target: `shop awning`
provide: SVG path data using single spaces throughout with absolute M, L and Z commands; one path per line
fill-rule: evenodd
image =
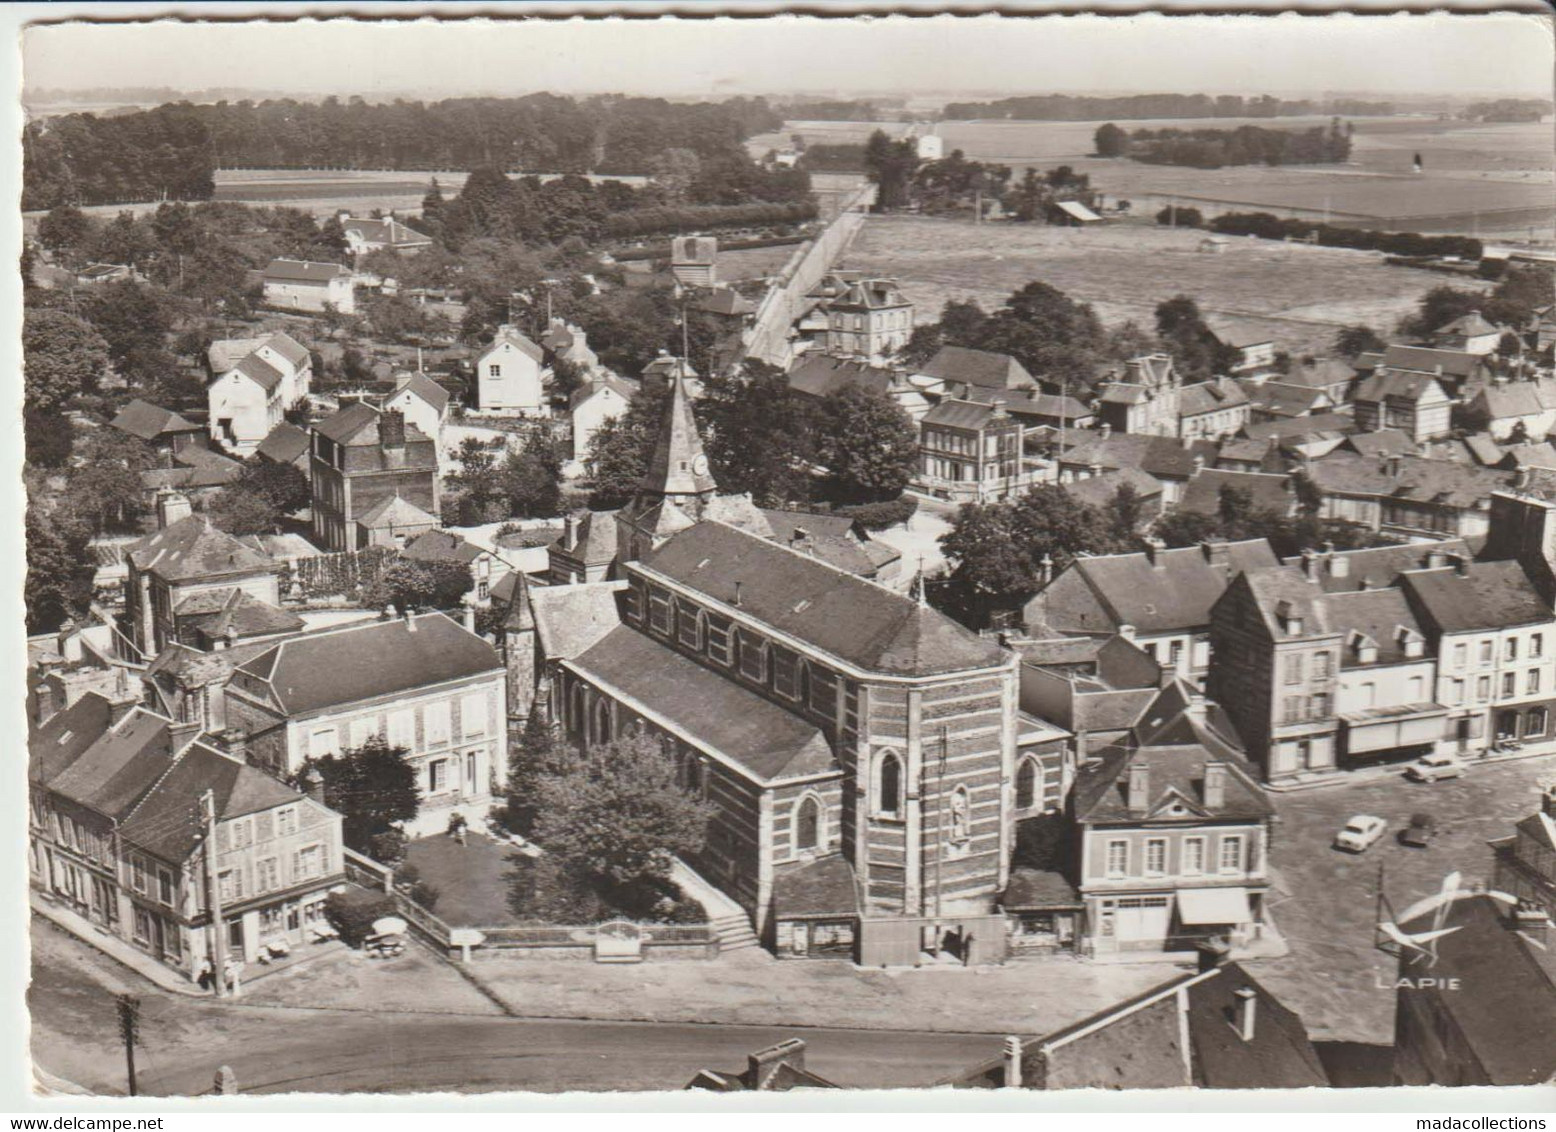
M 1213 889 L 1181 890 L 1178 894 L 1178 917 L 1183 925 L 1247 924 L 1253 920 L 1246 889 L 1239 887 Z

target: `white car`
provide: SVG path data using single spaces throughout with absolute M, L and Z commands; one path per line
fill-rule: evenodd
M 1359 853 L 1364 851 L 1381 838 L 1386 831 L 1387 823 L 1383 818 L 1367 815 L 1357 815 L 1350 819 L 1334 838 L 1334 848 Z
M 1404 772 L 1406 778 L 1418 782 L 1433 782 L 1443 779 L 1459 777 L 1466 772 L 1466 764 L 1450 753 L 1434 753 L 1426 755 L 1407 765 Z

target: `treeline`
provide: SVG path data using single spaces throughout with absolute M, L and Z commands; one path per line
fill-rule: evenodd
M 209 199 L 214 170 L 228 164 L 247 167 L 313 167 L 430 170 L 483 166 L 552 173 L 650 174 L 656 159 L 676 149 L 706 161 L 744 156 L 741 144 L 750 134 L 781 128 L 782 120 L 763 99 L 736 98 L 717 103 L 674 103 L 661 99 L 598 96 L 586 99 L 537 94 L 513 99 L 453 99 L 430 103 L 403 101 L 372 105 L 357 97 L 312 103 L 290 100 L 224 102 L 201 106 L 182 103 L 106 119 L 87 114 L 68 115 L 28 125 L 23 208 L 48 208 L 59 203 L 89 204 L 165 198 Z
M 1493 122 L 1537 122 L 1545 115 L 1552 113 L 1552 102 L 1540 100 L 1501 99 L 1492 101 L 1472 104 L 1464 111 L 1466 117 Z
M 799 159 L 799 167 L 808 171 L 819 172 L 859 172 L 865 170 L 865 146 L 857 143 L 823 143 L 808 145 Z
M 1268 239 L 1304 239 L 1316 234 L 1318 243 L 1327 246 L 1382 251 L 1390 254 L 1411 256 L 1422 255 L 1457 256 L 1468 259 L 1479 259 L 1482 253 L 1482 242 L 1473 238 L 1451 235 L 1431 236 L 1415 233 L 1349 228 L 1278 217 L 1268 212 L 1227 213 L 1213 219 L 1209 226 L 1212 231 L 1228 235 L 1251 235 Z M 1185 227 L 1187 214 L 1194 210 L 1178 210 L 1175 223 Z
M 1093 139 L 1099 156 L 1126 156 L 1138 162 L 1204 168 L 1256 164 L 1272 165 L 1345 163 L 1350 157 L 1353 128 L 1336 118 L 1327 126 L 1301 130 L 1283 130 L 1249 126 L 1228 130 L 1142 129 L 1127 133 L 1110 122 L 1099 128 Z
M 827 121 L 876 121 L 878 114 L 877 107 L 867 100 L 831 100 L 827 101 L 801 102 L 779 107 L 787 119 L 798 121 L 822 120 Z
M 620 238 L 688 232 L 706 232 L 720 229 L 783 226 L 808 222 L 817 218 L 818 208 L 813 200 L 786 203 L 769 203 L 643 208 L 620 213 L 610 216 L 604 226 L 606 234 Z
M 944 108 L 943 117 L 949 120 L 996 118 L 1027 120 L 1082 121 L 1105 119 L 1193 118 L 1267 118 L 1308 115 L 1325 112 L 1323 104 L 1307 100 L 1284 101 L 1267 95 L 1249 98 L 1236 95 L 1210 96 L 1202 94 L 1143 94 L 1134 96 L 1104 97 L 1061 95 L 1021 96 L 986 102 L 950 103 Z

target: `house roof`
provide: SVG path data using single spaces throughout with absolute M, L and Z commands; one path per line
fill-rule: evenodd
M 1387 370 L 1375 372 L 1360 383 L 1353 398 L 1358 402 L 1372 403 L 1392 399 L 1419 403 L 1426 400 L 1447 401 L 1447 396 L 1433 377 L 1424 374 Z
M 73 703 L 41 724 L 35 724 L 28 730 L 29 778 L 46 784 L 77 760 L 103 733 L 110 726 L 112 711 L 109 699 L 94 689 L 84 694 Z
M 1169 820 L 1160 809 L 1180 798 L 1187 808 L 1180 821 L 1202 821 L 1208 818 L 1224 820 L 1262 820 L 1275 812 L 1245 761 L 1219 752 L 1211 754 L 1196 743 L 1166 746 L 1110 747 L 1096 760 L 1079 766 L 1074 789 L 1074 811 L 1077 822 L 1113 822 L 1143 819 Z M 1204 791 L 1204 771 L 1208 757 L 1227 765 L 1222 805 L 1213 807 L 1207 804 Z M 1143 764 L 1147 769 L 1148 804 L 1144 811 L 1132 811 L 1127 803 L 1127 784 L 1130 766 Z
M 1417 639 L 1425 637 L 1403 590 L 1391 587 L 1382 589 L 1339 591 L 1327 594 L 1324 599 L 1329 611 L 1331 622 L 1349 633 L 1362 634 L 1376 644 L 1377 654 L 1374 664 L 1387 665 L 1407 660 L 1401 631 Z M 1342 668 L 1372 667 L 1362 663 L 1354 649 L 1345 649 L 1342 654 Z
M 506 344 L 512 346 L 539 364 L 544 361 L 544 352 L 541 346 L 534 342 L 515 327 L 510 325 L 503 325 L 498 328 L 491 345 L 485 353 L 489 353 Z
M 237 372 L 251 379 L 268 393 L 276 389 L 284 378 L 284 374 L 256 353 L 251 353 L 239 360 L 233 368 Z
M 372 425 L 376 437 L 376 429 L 379 413 L 372 405 L 358 401 L 345 406 L 312 426 L 313 430 L 337 443 L 350 444 L 359 434 Z
M 896 383 L 897 375 L 890 370 L 853 359 L 840 358 L 825 354 L 809 354 L 787 375 L 790 390 L 819 398 L 825 397 L 843 388 L 855 386 L 871 391 L 884 393 Z
M 401 553 L 405 558 L 423 561 L 445 561 L 468 565 L 487 552 L 456 533 L 435 529 L 420 534 L 406 544 Z
M 578 655 L 565 662 L 587 680 L 625 702 L 630 711 L 649 711 L 704 748 L 723 756 L 760 782 L 840 772 L 823 732 L 801 718 L 658 642 L 628 625 L 618 625 Z
M 1493 491 L 1505 488 L 1512 480 L 1512 473 L 1455 461 L 1428 459 L 1413 455 L 1381 460 L 1370 459 L 1348 451 L 1335 451 L 1306 465 L 1304 473 L 1323 493 L 1354 496 L 1394 497 L 1433 503 L 1452 508 L 1467 509 L 1483 505 Z
M 491 645 L 442 613 L 427 613 L 306 634 L 277 643 L 273 648 L 241 666 L 240 670 L 269 683 L 279 706 L 287 715 L 299 715 L 501 670 L 503 665 Z
M 1473 310 L 1439 328 L 1433 334 L 1443 336 L 1456 335 L 1470 337 L 1499 333 L 1501 328 L 1485 319 L 1479 310 Z
M 1321 588 L 1328 593 L 1396 585 L 1402 572 L 1422 569 L 1428 566 L 1429 555 L 1440 554 L 1446 558 L 1461 557 L 1468 559 L 1473 555 L 1463 539 L 1448 539 L 1437 542 L 1413 543 L 1353 550 L 1317 553 L 1311 560 Z M 1299 555 L 1282 559 L 1283 565 L 1301 566 L 1305 559 Z
M 726 316 L 741 316 L 753 313 L 756 308 L 755 304 L 731 288 L 717 288 L 711 293 L 701 297 L 693 304 L 693 309 Z
M 857 881 L 853 868 L 845 858 L 838 854 L 832 854 L 814 860 L 791 862 L 776 866 L 773 875 L 773 915 L 775 919 L 811 917 L 851 917 L 859 914 L 859 897 Z
M 248 338 L 221 340 L 214 340 L 207 349 L 207 358 L 210 370 L 215 375 L 224 374 L 232 369 L 242 358 L 247 356 L 267 340 L 265 336 Z
M 213 793 L 217 818 L 223 821 L 302 800 L 303 795 L 266 773 L 230 758 L 201 743 L 190 744 L 126 819 L 120 830 L 126 840 L 166 861 L 183 862 L 202 842 L 202 826 L 197 817 L 202 796 L 208 791 Z
M 1187 1018 L 1195 1085 L 1212 1089 L 1329 1087 L 1329 1078 L 1299 1016 L 1273 996 L 1239 964 L 1229 963 L 1215 969 L 1212 976 L 1189 983 Z M 1256 1002 L 1253 1040 L 1244 1041 L 1235 1023 L 1240 1005 L 1239 990 L 1253 990 Z
M 1494 898 L 1487 894 L 1464 894 L 1450 904 L 1442 927 L 1457 929 L 1437 937 L 1433 977 L 1459 979 L 1460 993 L 1433 993 L 1436 1007 L 1450 1015 L 1459 1036 L 1492 1085 L 1530 1085 L 1547 1083 L 1556 1076 L 1556 1045 L 1550 1038 L 1556 1031 L 1556 983 L 1535 944 L 1506 924 Z M 1399 925 L 1406 933 L 1438 927 L 1435 911 L 1428 911 Z M 1401 995 L 1433 994 L 1405 989 Z
M 414 231 L 391 217 L 382 219 L 364 218 L 347 218 L 343 223 L 343 229 L 348 232 L 356 231 L 364 242 L 380 244 L 394 248 L 416 246 L 429 246 L 432 242 L 431 238 Z
M 439 519 L 397 494 L 382 500 L 357 518 L 358 525 L 369 530 L 377 530 L 427 525 L 435 527 Z
M 608 390 L 628 402 L 633 401 L 639 389 L 635 383 L 612 374 L 604 374 L 581 386 L 572 393 L 569 404 L 571 409 L 575 411 L 586 402 Z
M 957 346 L 943 346 L 926 364 L 917 371 L 919 375 L 947 381 L 1001 389 L 1037 389 L 1038 383 L 1018 361 L 1009 355 Z
M 1188 417 L 1240 407 L 1248 403 L 1248 398 L 1242 387 L 1235 381 L 1227 378 L 1217 378 L 1211 380 L 1182 387 L 1180 391 L 1180 416 Z
M 921 420 L 922 424 L 973 430 L 980 430 L 986 427 L 996 414 L 995 406 L 949 398 L 942 400 L 927 412 Z
M 1392 429 L 1383 429 L 1378 431 L 1352 434 L 1345 439 L 1344 445 L 1361 456 L 1374 458 L 1391 455 L 1400 455 L 1415 451 L 1416 445 L 1410 436 L 1400 430 Z
M 267 346 L 283 357 L 295 370 L 311 364 L 311 357 L 308 349 L 284 332 L 276 332 L 269 335 L 260 342 L 260 346 Z
M 1530 381 L 1494 382 L 1483 387 L 1472 400 L 1472 405 L 1478 406 L 1493 421 L 1520 417 L 1537 416 L 1556 409 L 1556 379 L 1540 378 Z
M 1138 468 L 1159 479 L 1187 480 L 1200 468 L 1214 466 L 1218 453 L 1216 443 L 1206 440 L 1186 441 L 1168 437 L 1116 432 L 1107 435 L 1094 432 L 1063 452 L 1062 464 L 1069 467 Z
M 1211 318 L 1208 322 L 1210 330 L 1219 342 L 1226 346 L 1239 349 L 1244 349 L 1257 345 L 1265 345 L 1273 342 L 1273 337 L 1267 330 L 1247 322 Z
M 286 421 L 282 421 L 273 428 L 256 449 L 256 454 L 264 458 L 279 464 L 293 463 L 309 451 L 310 443 L 308 434 L 305 429 Z
M 122 818 L 169 767 L 173 754 L 168 719 L 138 707 L 113 726 L 108 726 L 108 716 L 96 703 L 80 711 L 74 706 L 33 732 L 29 747 L 30 775 L 48 789 L 115 820 Z M 47 748 L 68 734 L 67 748 L 76 753 L 71 759 Z M 97 692 L 88 692 L 78 704 L 93 699 L 107 703 Z M 78 728 L 91 739 L 82 746 Z
M 536 586 L 527 588 L 540 650 L 548 659 L 567 660 L 579 656 L 622 623 L 617 596 L 623 587 L 621 582 L 610 581 L 558 586 Z
M 128 402 L 110 423 L 113 427 L 146 441 L 151 441 L 162 435 L 172 433 L 198 432 L 202 430 L 202 426 L 192 423 L 175 412 L 154 405 L 138 398 Z
M 1072 497 L 1082 502 L 1098 506 L 1108 503 L 1122 486 L 1128 483 L 1142 498 L 1149 499 L 1161 496 L 1164 490 L 1162 482 L 1137 468 L 1127 468 L 1111 469 L 1066 485 L 1066 491 Z
M 1099 215 L 1078 201 L 1060 201 L 1055 203 L 1059 209 L 1075 219 L 1084 222 L 1094 222 L 1102 219 Z
M 1401 575 L 1401 583 L 1423 617 L 1441 632 L 1450 633 L 1510 627 L 1545 622 L 1551 620 L 1551 609 L 1516 559 L 1490 562 L 1469 562 L 1457 567 L 1409 571 Z
M 1357 376 L 1357 370 L 1340 358 L 1323 357 L 1294 362 L 1283 376 L 1282 381 L 1287 384 L 1316 388 L 1327 388 L 1331 386 L 1354 381 Z
M 871 310 L 885 309 L 912 305 L 892 279 L 859 279 L 849 284 L 844 292 L 830 304 L 833 308 L 850 309 L 859 308 Z
M 617 552 L 619 532 L 615 512 L 591 512 L 585 514 L 579 522 L 574 539 L 569 544 L 566 527 L 551 545 L 552 549 L 586 566 L 601 565 L 614 561 Z
M 175 613 L 181 622 L 186 622 L 211 639 L 221 639 L 231 631 L 238 639 L 302 631 L 306 623 L 295 614 L 270 604 L 236 587 L 202 591 L 189 596 L 176 607 Z
M 1293 508 L 1295 497 L 1290 475 L 1207 468 L 1189 480 L 1178 503 L 1179 509 L 1209 515 L 1219 514 L 1222 489 L 1229 489 L 1247 492 L 1254 509 L 1285 515 Z
M 133 564 L 139 569 L 171 581 L 210 576 L 268 571 L 273 565 L 272 561 L 234 537 L 210 525 L 209 520 L 202 515 L 190 515 L 134 543 L 127 553 Z
M 1308 416 L 1317 408 L 1326 408 L 1332 403 L 1325 389 L 1293 384 L 1272 380 L 1257 382 L 1245 379 L 1239 383 L 1243 389 L 1252 408 L 1282 416 Z
M 1088 665 L 1095 664 L 1099 652 L 1107 638 L 1082 636 L 1059 637 L 1015 642 L 1011 645 L 1020 655 L 1024 664 L 1038 667 Z
M 1291 442 L 1317 438 L 1327 435 L 1340 438 L 1355 431 L 1357 426 L 1353 416 L 1334 412 L 1326 412 L 1303 417 L 1282 418 L 1245 425 L 1241 431 L 1243 436 L 1248 439 L 1267 441 L 1271 438 Z
M 640 568 L 651 576 L 656 574 L 741 612 L 784 634 L 795 637 L 858 668 L 891 675 L 914 676 L 1005 666 L 1011 657 L 1006 651 L 923 604 L 722 522 L 703 522 L 675 535 L 645 557 Z
M 445 411 L 452 396 L 448 391 L 421 371 L 416 371 L 405 375 L 397 381 L 394 391 L 389 400 L 408 392 L 426 402 L 440 415 Z
M 273 647 L 274 640 L 262 639 L 238 642 L 228 647 L 209 652 L 175 642 L 169 643 L 155 658 L 147 669 L 147 675 L 154 677 L 165 676 L 178 685 L 187 688 L 226 683 L 234 669 Z
M 1391 369 L 1408 370 L 1463 379 L 1473 376 L 1485 366 L 1484 360 L 1481 356 L 1460 351 L 1394 344 L 1387 347 L 1377 362 L 1377 366 Z
M 271 261 L 263 271 L 263 279 L 268 280 L 295 282 L 317 285 L 324 285 L 339 277 L 350 278 L 351 272 L 341 264 L 279 258 Z

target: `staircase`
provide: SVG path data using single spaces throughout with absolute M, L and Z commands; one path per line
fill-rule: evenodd
M 760 948 L 760 941 L 755 933 L 751 920 L 743 907 L 702 877 L 682 861 L 676 860 L 672 866 L 671 879 L 688 895 L 698 900 L 705 909 L 719 945 L 720 954 Z

